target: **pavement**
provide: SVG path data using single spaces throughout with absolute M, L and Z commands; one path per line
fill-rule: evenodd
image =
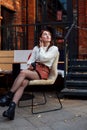
M 62 97 L 61 100 L 63 107 L 61 110 L 45 113 L 39 114 L 32 114 L 31 112 L 31 108 L 30 106 L 26 107 L 16 107 L 15 115 L 15 119 L 11 121 L 2 116 L 3 111 L 7 109 L 7 107 L 0 107 L 0 130 L 87 130 L 87 101 L 86 99 L 66 98 Z M 50 93 L 48 92 L 46 93 L 48 101 L 47 105 L 42 105 L 38 107 L 35 107 L 36 110 L 45 109 L 43 110 L 51 108 L 57 105 L 57 101 L 55 96 L 54 93 Z M 29 101 L 22 101 L 20 105 L 27 104 L 31 103 L 30 99 Z M 40 94 L 40 93 L 35 96 L 39 95 L 39 99 L 41 99 Z

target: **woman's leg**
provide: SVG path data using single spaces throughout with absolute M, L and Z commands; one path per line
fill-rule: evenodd
M 24 90 L 28 84 L 29 81 L 26 79 L 25 79 L 22 84 L 17 90 L 15 93 L 12 101 L 15 102 L 16 105 L 22 96 L 24 91 Z
M 27 79 L 33 79 L 31 80 L 35 79 L 39 79 L 39 77 L 37 73 L 38 72 L 28 70 L 24 70 L 20 72 L 20 73 L 15 80 L 12 87 L 8 93 L 4 96 L 0 98 L 0 106 L 5 106 L 9 105 L 9 104 L 12 100 L 14 96 L 14 100 L 17 104 L 18 101 L 21 97 L 24 90 L 27 85 L 28 81 Z
M 17 90 L 19 88 L 23 85 L 21 84 L 24 84 L 23 86 L 27 85 L 26 84 L 27 83 L 23 81 L 26 79 L 31 79 L 32 80 L 36 79 L 40 79 L 39 76 L 36 71 L 24 70 L 22 70 L 17 77 L 14 82 L 11 89 L 10 88 L 11 92 L 14 92 L 14 94 Z
M 29 79 L 33 79 L 32 80 L 36 79 L 40 79 L 40 78 L 36 71 L 22 70 L 24 71 L 21 71 L 19 75 L 16 79 L 11 89 L 11 92 L 15 92 L 14 96 L 12 101 L 16 103 L 17 104 L 23 93 L 25 88 L 26 88 L 29 82 L 28 78 Z
M 25 70 L 23 71 L 22 71 L 16 79 L 11 89 L 12 92 L 15 92 L 13 99 L 9 106 L 9 108 L 5 111 L 3 112 L 3 116 L 9 118 L 7 119 L 13 120 L 15 116 L 15 109 L 16 105 L 21 97 L 24 91 L 24 90 L 28 84 L 29 80 L 27 79 L 32 79 L 32 80 L 36 79 L 40 79 L 38 74 L 36 73 L 38 72 Z

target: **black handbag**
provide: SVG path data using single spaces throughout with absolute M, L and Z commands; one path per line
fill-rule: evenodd
M 30 64 L 32 65 L 34 70 L 36 69 L 36 62 L 34 62 Z

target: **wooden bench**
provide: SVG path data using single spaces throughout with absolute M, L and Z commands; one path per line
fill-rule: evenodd
M 11 76 L 12 78 L 12 64 L 14 60 L 14 51 L 0 51 L 0 94 L 4 94 L 7 90 L 8 91 L 12 83 Z
M 14 61 L 14 51 L 0 51 L 0 70 L 12 70 L 12 64 Z
M 16 63 L 20 63 L 21 64 L 21 68 L 24 69 L 26 65 L 27 59 L 32 50 L 15 50 L 13 51 L 0 51 L 0 70 L 4 71 L 8 70 L 6 71 L 12 71 L 13 67 L 13 64 Z

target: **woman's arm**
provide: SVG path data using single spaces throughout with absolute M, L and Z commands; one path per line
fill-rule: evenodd
M 35 62 L 36 58 L 36 51 L 37 47 L 35 46 L 32 51 L 32 53 L 30 57 L 27 62 L 27 65 L 29 65 L 34 62 Z

